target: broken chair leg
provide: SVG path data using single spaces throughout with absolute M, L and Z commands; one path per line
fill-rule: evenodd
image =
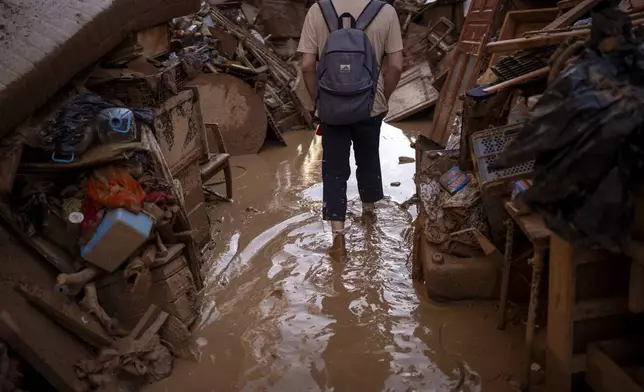
M 506 226 L 506 242 L 504 258 L 505 260 L 502 274 L 502 278 L 498 316 L 497 328 L 500 330 L 504 330 L 506 325 L 506 320 L 508 297 L 509 286 L 511 267 L 514 226 L 514 222 L 510 219 L 505 222 Z

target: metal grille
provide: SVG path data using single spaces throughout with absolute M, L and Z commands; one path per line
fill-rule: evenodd
M 555 47 L 548 47 L 535 51 L 526 52 L 515 56 L 507 56 L 496 62 L 491 68 L 496 75 L 503 80 L 510 80 L 540 69 L 547 66 L 549 57 L 553 54 L 556 49 L 556 45 Z

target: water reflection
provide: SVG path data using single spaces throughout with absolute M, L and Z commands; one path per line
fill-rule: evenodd
M 179 362 L 171 378 L 149 387 L 151 391 L 179 391 L 190 385 L 190 391 L 481 391 L 483 383 L 478 375 L 479 369 L 487 373 L 484 362 L 478 362 L 476 371 L 459 354 L 463 349 L 455 350 L 449 346 L 472 334 L 467 324 L 451 323 L 460 318 L 453 310 L 431 306 L 420 297 L 410 278 L 411 224 L 413 216 L 398 205 L 414 194 L 413 165 L 398 165 L 398 156 L 413 156 L 408 137 L 399 129 L 383 125 L 381 151 L 386 199 L 378 204 L 378 222 L 368 231 L 358 221 L 360 206 L 355 178 L 349 184 L 348 261 L 344 264 L 333 263 L 325 254 L 330 242 L 330 229 L 321 220 L 321 194 L 320 176 L 321 144 L 319 138 L 305 133 L 287 135 L 290 148 L 268 149 L 258 156 L 234 158 L 249 173 L 234 185 L 240 190 L 233 205 L 219 205 L 212 209 L 223 221 L 208 276 L 202 320 L 195 334 L 206 342 L 200 363 Z M 507 390 L 503 384 L 490 390 L 496 392 Z M 394 181 L 402 182 L 400 187 L 389 186 Z

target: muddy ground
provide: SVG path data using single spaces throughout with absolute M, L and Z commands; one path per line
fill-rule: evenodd
M 320 182 L 321 140 L 310 132 L 296 132 L 285 134 L 289 147 L 269 146 L 258 155 L 234 158 L 234 204 L 214 204 L 210 209 L 216 245 L 210 250 L 212 263 L 208 270 L 203 314 L 195 333 L 204 355 L 199 363 L 179 361 L 171 377 L 148 388 L 147 392 L 168 391 L 488 391 L 494 392 L 515 391 L 522 357 L 522 326 L 515 325 L 502 332 L 495 328 L 495 303 L 438 304 L 430 302 L 411 278 L 411 224 L 416 211 L 400 209 L 400 204 L 414 194 L 414 164 L 399 165 L 398 156 L 414 156 L 409 142 L 421 124 L 410 122 L 403 125 L 406 131 L 387 125 L 382 128 L 381 156 L 386 199 L 378 204 L 378 222 L 369 232 L 359 222 L 360 208 L 355 178 L 349 184 L 350 220 L 347 238 L 349 260 L 344 266 L 331 261 L 325 253 L 330 243 L 330 228 L 321 221 L 322 187 Z M 224 191 L 219 185 L 213 190 Z

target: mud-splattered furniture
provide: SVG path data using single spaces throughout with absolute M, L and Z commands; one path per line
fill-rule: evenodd
M 546 390 L 550 392 L 570 392 L 578 382 L 583 382 L 583 374 L 587 369 L 589 357 L 587 353 L 589 344 L 600 341 L 623 338 L 637 332 L 638 324 L 634 316 L 628 312 L 628 295 L 631 259 L 625 255 L 618 255 L 605 251 L 593 251 L 574 246 L 554 234 L 550 241 L 549 279 L 546 348 Z
M 521 215 L 512 203 L 506 203 L 505 208 L 510 218 L 506 223 L 507 227 L 505 257 L 500 297 L 498 329 L 505 329 L 511 265 L 512 261 L 512 250 L 514 227 L 518 226 L 532 244 L 534 249 L 533 256 L 530 260 L 533 268 L 528 315 L 526 330 L 526 359 L 522 381 L 524 390 L 529 389 L 534 341 L 535 335 L 537 312 L 545 253 L 548 249 L 551 232 L 545 225 L 541 217 L 534 214 Z
M 182 321 L 186 326 L 190 326 L 196 319 L 198 313 L 197 294 L 197 289 L 183 252 L 186 248 L 182 243 L 170 247 L 166 255 L 157 257 L 147 277 L 134 281 L 126 278 L 122 273 L 109 275 L 96 282 L 97 289 L 100 303 L 109 315 L 116 318 L 122 327 L 129 329 L 134 327 L 138 321 L 151 305 L 157 305 L 166 312 Z
M 207 163 L 201 165 L 201 179 L 204 184 L 214 176 L 223 170 L 225 176 L 226 192 L 227 199 L 232 199 L 233 193 L 231 168 L 229 160 L 230 160 L 230 153 L 228 155 L 218 124 L 205 124 L 207 134 L 212 135 L 213 139 L 208 141 L 209 157 Z M 216 151 L 213 145 L 216 144 Z

